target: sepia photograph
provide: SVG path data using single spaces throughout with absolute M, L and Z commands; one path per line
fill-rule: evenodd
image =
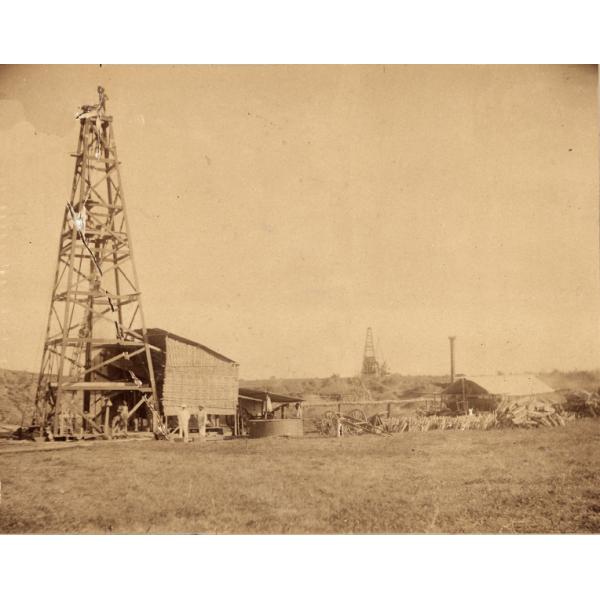
M 598 68 L 586 65 L 97 65 L 8 65 L 0 67 L 0 190 L 2 209 L 2 331 L 4 355 L 0 368 L 0 534 L 583 534 L 600 532 L 600 433 Z

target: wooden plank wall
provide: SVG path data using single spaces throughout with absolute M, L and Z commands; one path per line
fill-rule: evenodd
M 165 414 L 173 414 L 173 410 L 182 404 L 186 404 L 189 409 L 199 406 L 206 408 L 209 414 L 235 414 L 238 392 L 238 365 L 221 359 L 198 347 L 180 342 L 171 338 L 167 338 L 166 347 L 166 364 L 164 373 L 163 396 Z

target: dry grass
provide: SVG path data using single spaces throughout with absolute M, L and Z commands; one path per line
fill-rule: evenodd
M 124 443 L 98 442 L 91 445 L 53 451 L 0 453 L 0 476 L 2 480 L 2 504 L 0 508 L 0 532 L 87 532 L 325 533 L 344 532 L 600 532 L 600 420 L 585 419 L 557 429 L 408 433 L 385 438 L 369 436 L 328 439 L 321 438 L 246 440 L 184 444 L 151 441 Z

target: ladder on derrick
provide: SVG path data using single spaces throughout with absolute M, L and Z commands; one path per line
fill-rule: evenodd
M 146 395 L 144 395 L 144 401 L 146 405 L 150 411 L 152 415 L 155 426 L 155 432 L 154 432 L 157 437 L 169 440 L 169 433 L 166 424 L 163 423 L 159 412 L 154 405 Z

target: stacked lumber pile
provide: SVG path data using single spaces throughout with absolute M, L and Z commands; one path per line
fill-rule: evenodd
M 443 416 L 437 415 L 381 418 L 382 426 L 386 432 L 393 433 L 399 433 L 407 431 L 417 431 L 422 432 L 434 430 L 486 430 L 494 428 L 497 426 L 496 416 L 492 413 L 486 413 L 477 415 Z
M 495 412 L 466 415 L 427 415 L 388 417 L 382 414 L 376 414 L 368 419 L 358 410 L 349 415 L 327 412 L 318 424 L 317 430 L 323 435 L 335 435 L 339 423 L 343 426 L 343 435 L 353 435 L 367 433 L 382 435 L 412 431 L 425 432 L 435 430 L 486 430 L 509 427 L 522 427 L 527 428 L 564 426 L 567 420 L 574 418 L 573 414 L 563 413 L 559 405 L 554 405 L 551 399 L 527 398 L 505 398 L 498 406 Z M 587 410 L 595 407 L 600 416 L 600 396 L 594 400 L 587 397 L 582 405 L 581 399 L 573 400 L 573 406 L 585 406 Z
M 566 410 L 578 416 L 590 416 L 595 417 L 600 416 L 600 397 L 597 393 L 592 393 L 582 390 L 570 391 L 565 394 L 566 402 L 565 406 Z
M 529 428 L 544 426 L 548 427 L 565 426 L 565 419 L 557 410 L 555 405 L 550 401 L 545 399 L 529 398 L 506 398 L 501 401 L 496 410 L 496 416 L 499 426 L 503 427 L 512 426 Z

